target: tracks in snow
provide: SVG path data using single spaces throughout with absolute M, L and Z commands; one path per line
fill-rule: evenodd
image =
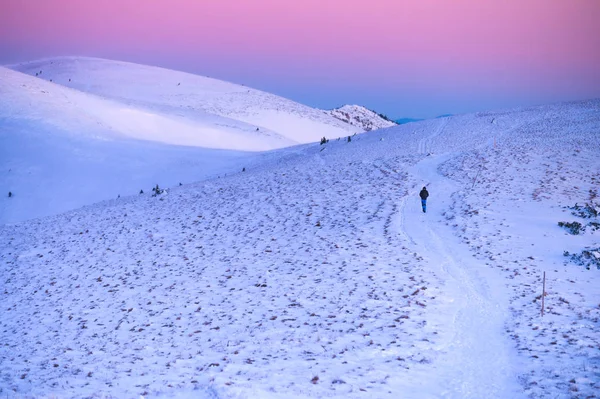
M 406 238 L 415 251 L 423 256 L 428 266 L 439 277 L 441 285 L 436 312 L 440 312 L 433 320 L 439 320 L 440 342 L 437 347 L 438 355 L 435 365 L 436 373 L 429 372 L 421 376 L 428 381 L 427 387 L 420 393 L 421 397 L 463 398 L 519 398 L 519 386 L 512 372 L 510 343 L 504 333 L 504 324 L 508 314 L 508 302 L 503 293 L 503 287 L 496 282 L 494 271 L 479 263 L 473 258 L 468 248 L 460 242 L 450 227 L 446 226 L 441 217 L 442 211 L 450 205 L 451 194 L 459 189 L 455 183 L 437 173 L 438 166 L 448 159 L 449 155 L 427 157 L 409 171 L 410 177 L 418 182 L 414 186 L 414 191 L 400 201 L 399 208 L 394 225 L 398 228 L 397 234 Z M 428 153 L 433 141 L 442 131 L 446 123 L 444 120 L 431 136 L 423 138 L 419 144 L 419 153 Z M 429 214 L 422 213 L 418 191 L 424 183 L 430 186 Z
M 435 140 L 435 138 L 441 134 L 448 123 L 448 118 L 442 118 L 440 123 L 436 129 L 431 135 L 423 137 L 418 143 L 417 154 L 430 154 L 433 141 Z

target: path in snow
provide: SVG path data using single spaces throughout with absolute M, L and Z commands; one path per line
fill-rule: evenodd
M 511 360 L 513 356 L 510 342 L 504 333 L 504 323 L 508 316 L 508 300 L 503 291 L 499 278 L 473 257 L 468 248 L 457 239 L 454 232 L 444 223 L 443 213 L 451 204 L 452 193 L 459 189 L 455 183 L 438 173 L 438 166 L 450 158 L 450 154 L 425 158 L 409 171 L 409 175 L 417 181 L 409 195 L 401 203 L 396 225 L 400 228 L 400 234 L 407 237 L 416 250 L 441 279 L 443 297 L 438 297 L 440 317 L 440 342 L 436 348 L 439 354 L 435 367 L 437 372 L 432 375 L 431 370 L 423 371 L 422 379 L 427 380 L 427 386 L 421 387 L 421 395 L 448 398 L 519 397 L 519 386 L 512 369 Z M 438 129 L 419 143 L 419 152 L 426 152 L 437 135 L 441 133 L 445 125 L 443 120 Z M 428 214 L 423 214 L 418 193 L 423 185 L 429 186 Z
M 448 123 L 449 118 L 443 118 L 439 125 L 433 133 L 427 136 L 424 136 L 418 143 L 418 148 L 417 150 L 419 154 L 429 154 L 431 151 L 431 145 L 433 141 L 437 137 L 441 134 Z

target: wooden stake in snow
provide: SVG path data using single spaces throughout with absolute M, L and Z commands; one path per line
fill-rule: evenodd
M 478 170 L 472 185 L 471 189 L 473 189 L 478 177 L 480 172 L 481 172 L 482 166 L 480 166 L 479 170 Z
M 543 318 L 544 312 L 544 304 L 545 292 L 545 288 L 546 274 L 544 271 L 543 276 L 543 285 L 542 300 L 541 315 Z

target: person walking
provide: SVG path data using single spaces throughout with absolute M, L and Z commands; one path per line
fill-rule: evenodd
M 424 188 L 421 190 L 419 195 L 420 195 L 422 206 L 423 213 L 426 213 L 426 201 L 429 195 L 428 191 L 427 191 L 426 187 L 422 187 Z

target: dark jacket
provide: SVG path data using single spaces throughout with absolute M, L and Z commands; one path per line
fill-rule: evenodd
M 421 199 L 426 200 L 428 198 L 429 194 L 425 187 L 422 187 L 424 188 L 420 191 L 420 195 L 419 193 Z

